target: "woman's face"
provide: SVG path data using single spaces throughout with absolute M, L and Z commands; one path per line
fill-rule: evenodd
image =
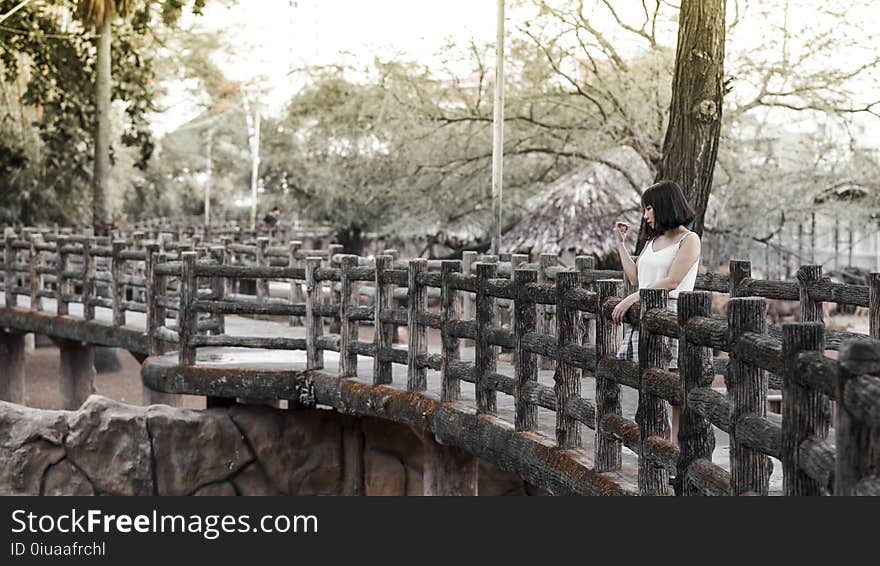
M 644 209 L 644 217 L 647 223 L 652 229 L 655 228 L 654 221 L 654 211 L 652 205 L 646 205 Z

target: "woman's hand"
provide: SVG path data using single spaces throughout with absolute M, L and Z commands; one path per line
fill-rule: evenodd
M 627 222 L 616 222 L 614 228 L 614 232 L 618 243 L 621 244 L 625 243 L 628 232 L 629 232 L 630 226 Z
M 613 310 L 612 317 L 613 323 L 618 325 L 623 323 L 626 313 L 638 300 L 638 293 L 634 293 L 623 299 Z

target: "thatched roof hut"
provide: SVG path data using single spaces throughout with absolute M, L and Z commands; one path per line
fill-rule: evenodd
M 641 215 L 640 192 L 649 185 L 652 179 L 651 171 L 642 157 L 629 146 L 621 146 L 602 155 L 598 160 L 559 178 L 526 203 L 526 210 L 520 222 L 502 236 L 501 249 L 506 252 L 525 253 L 585 254 L 603 258 L 615 249 L 612 229 L 615 221 L 622 220 L 629 222 L 637 234 Z

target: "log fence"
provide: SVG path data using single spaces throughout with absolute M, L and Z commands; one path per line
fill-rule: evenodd
M 835 284 L 823 277 L 819 266 L 802 266 L 795 282 L 752 279 L 748 262 L 731 262 L 730 276 L 700 275 L 696 291 L 680 293 L 677 312 L 667 309 L 667 290 L 641 289 L 639 308 L 630 309 L 625 320 L 641 327 L 638 361 L 616 358 L 621 329 L 611 323 L 611 313 L 624 292 L 619 273 L 595 270 L 588 258 L 579 258 L 574 269 L 556 265 L 550 258 L 467 256 L 460 261 L 398 260 L 393 253 L 368 258 L 304 248 L 302 239 L 280 246 L 263 239 L 250 242 L 168 239 L 147 230 L 141 236 L 113 240 L 36 231 L 5 234 L 2 279 L 6 310 L 20 308 L 19 297 L 29 298 L 28 309 L 38 312 L 53 298 L 59 315 L 70 315 L 70 304 L 82 304 L 84 320 L 94 320 L 96 308 L 109 309 L 114 327 L 127 324 L 126 312 L 144 313 L 151 355 L 177 350 L 181 366 L 198 365 L 200 348 L 251 348 L 306 352 L 306 369 L 324 370 L 326 351 L 339 353 L 338 379 L 359 378 L 359 358 L 371 359 L 370 380 L 374 386 L 398 385 L 415 394 L 425 392 L 437 378 L 442 403 L 462 403 L 461 382 L 474 385 L 476 414 L 499 416 L 498 393 L 513 397 L 513 428 L 522 433 L 537 434 L 540 411 L 555 412 L 555 446 L 561 450 L 582 450 L 584 434 L 593 435 L 591 463 L 597 472 L 621 472 L 625 450 L 638 457 L 638 492 L 647 495 L 769 495 L 772 458 L 781 461 L 784 495 L 880 494 L 880 457 L 873 445 L 880 432 L 880 286 L 880 275 L 873 273 L 866 286 Z M 228 335 L 225 316 L 276 317 L 305 325 L 302 337 Z M 871 336 L 824 328 L 822 302 L 868 307 Z M 800 301 L 802 322 L 767 326 L 767 299 Z M 727 469 L 712 461 L 717 428 L 730 436 L 730 462 Z M 639 392 L 635 419 L 623 415 L 621 399 L 624 386 Z M 712 292 L 731 294 L 727 315 L 712 314 Z M 769 388 L 782 390 L 782 415 L 766 412 Z M 669 438 L 669 405 L 682 409 L 677 442 Z M 231 293 L 235 280 L 258 281 L 254 294 Z M 678 371 L 669 371 L 669 339 L 678 339 Z M 272 297 L 268 281 L 286 282 L 290 290 L 285 297 Z M 553 367 L 553 386 L 539 382 L 539 371 L 545 366 Z M 394 384 L 393 364 L 406 366 L 406 383 Z M 393 343 L 397 327 L 407 328 L 406 344 Z M 502 368 L 501 349 L 512 351 L 510 367 Z M 429 348 L 429 331 L 440 335 L 439 349 Z M 361 338 L 361 325 L 373 326 L 373 340 Z M 712 388 L 719 371 L 727 387 Z M 713 359 L 713 351 L 727 353 L 728 358 Z

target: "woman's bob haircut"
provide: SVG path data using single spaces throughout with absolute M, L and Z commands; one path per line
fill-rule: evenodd
M 692 223 L 696 216 L 694 211 L 687 201 L 681 188 L 678 183 L 668 180 L 663 180 L 647 188 L 642 196 L 642 207 L 652 206 L 654 214 L 654 228 L 646 224 L 645 239 L 649 240 L 661 235 L 667 230 L 674 229 L 683 226 L 687 227 Z

